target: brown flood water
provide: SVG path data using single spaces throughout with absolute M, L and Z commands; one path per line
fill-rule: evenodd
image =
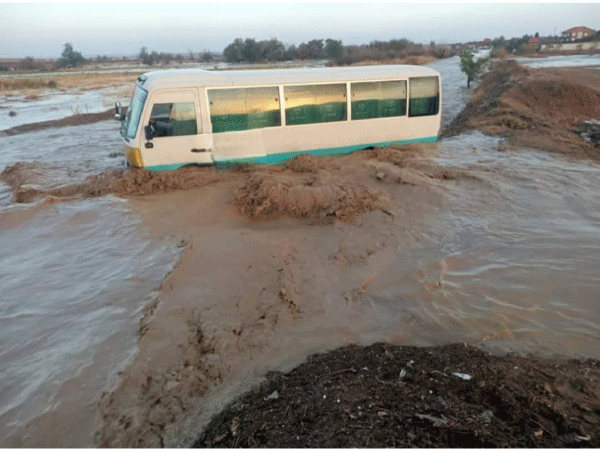
M 4 414 L 1 424 L 13 432 L 0 444 L 26 446 L 130 446 L 189 445 L 213 413 L 238 394 L 258 383 L 269 369 L 286 370 L 303 361 L 307 355 L 352 343 L 367 344 L 377 341 L 414 345 L 470 342 L 492 351 L 600 358 L 600 308 L 598 291 L 600 266 L 600 164 L 505 145 L 502 140 L 475 132 L 445 139 L 437 144 L 379 154 L 371 152 L 255 172 L 182 174 L 175 179 L 138 174 L 119 176 L 110 159 L 82 164 L 100 175 L 91 183 L 68 187 L 55 180 L 22 192 L 24 202 L 40 193 L 52 195 L 32 208 L 11 205 L 19 214 L 2 214 L 7 242 L 32 242 L 6 252 L 10 256 L 23 254 L 22 266 L 37 260 L 41 268 L 24 277 L 29 284 L 14 287 L 14 298 L 40 297 L 28 316 L 59 319 L 52 326 L 65 332 L 42 333 L 30 343 L 35 355 L 0 353 L 17 368 L 24 368 L 22 360 L 35 360 L 45 368 L 77 359 L 69 350 L 90 341 L 92 363 L 77 365 L 76 374 L 62 380 L 40 370 L 40 385 L 61 384 L 60 391 L 47 402 L 48 388 L 40 388 L 24 410 Z M 455 58 L 439 62 L 444 82 L 444 125 L 464 104 L 463 80 Z M 154 295 L 150 294 L 178 251 L 163 250 L 184 241 L 179 263 Z M 126 202 L 112 198 L 69 201 L 68 197 L 89 197 L 109 193 L 132 195 Z M 98 402 L 98 390 L 111 388 L 118 369 L 120 386 Z M 42 289 L 35 281 L 55 272 L 56 283 Z M 7 183 L 32 183 L 17 170 Z M 40 133 L 9 138 L 25 145 Z M 83 319 L 72 304 L 85 295 Z M 11 389 L 31 382 L 23 380 L 16 369 Z M 104 343 L 96 347 L 95 329 L 105 329 Z M 1 319 L 18 320 L 3 303 Z M 64 317 L 52 310 L 64 296 Z M 134 332 L 143 309 L 136 354 Z M 65 340 L 65 350 L 55 344 L 56 334 Z M 200 187 L 152 195 L 148 193 L 189 187 Z M 0 265 L 10 275 L 13 264 Z M 37 404 L 50 404 L 42 411 L 35 411 Z M 13 398 L 9 388 L 0 391 Z M 33 322 L 31 329 L 45 329 Z
M 131 201 L 153 236 L 160 239 L 173 234 L 182 236 L 188 244 L 177 269 L 162 287 L 157 307 L 146 321 L 137 359 L 125 373 L 123 386 L 102 402 L 104 421 L 97 441 L 102 445 L 188 445 L 209 416 L 242 391 L 257 383 L 268 370 L 292 368 L 310 354 L 350 343 L 367 344 L 380 341 L 411 345 L 433 345 L 465 341 L 498 352 L 513 351 L 546 355 L 600 357 L 600 308 L 597 295 L 600 239 L 598 231 L 600 167 L 592 162 L 571 161 L 533 151 L 506 152 L 498 139 L 476 134 L 447 139 L 412 156 L 407 166 L 420 168 L 409 173 L 396 171 L 400 166 L 358 154 L 338 160 L 346 170 L 355 164 L 355 177 L 361 185 L 387 192 L 389 199 L 384 208 L 341 222 L 325 225 L 286 218 L 270 221 L 249 221 L 235 204 L 247 188 L 243 177 L 195 191 L 178 192 Z M 432 177 L 436 171 L 447 176 Z

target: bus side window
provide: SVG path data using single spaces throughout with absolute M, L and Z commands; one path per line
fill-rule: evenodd
M 346 84 L 322 84 L 318 85 L 310 85 L 284 86 L 286 123 L 288 125 L 297 125 L 329 122 L 344 121 L 347 119 Z
M 249 130 L 254 129 L 281 126 L 280 100 L 278 87 L 259 87 L 253 88 L 214 89 L 208 91 L 212 132 L 217 133 Z
M 196 108 L 194 102 L 186 102 L 184 103 L 162 103 L 154 104 L 152 110 L 149 124 L 153 127 L 153 137 L 181 136 L 197 134 Z
M 406 81 L 399 81 L 365 82 L 351 83 L 352 107 L 352 120 L 356 120 L 378 118 L 404 116 L 406 115 Z
M 409 112 L 409 117 L 436 115 L 439 111 L 439 78 L 434 76 L 435 77 L 428 77 L 410 78 L 409 91 L 410 89 Z

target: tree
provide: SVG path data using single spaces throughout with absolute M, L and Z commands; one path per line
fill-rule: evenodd
M 325 45 L 324 49 L 325 53 L 329 59 L 336 59 L 341 57 L 343 49 L 342 41 L 340 40 L 327 39 Z
M 30 56 L 23 58 L 19 63 L 18 67 L 22 70 L 36 70 L 41 68 L 40 66 L 35 60 L 32 56 Z
M 260 47 L 261 51 L 261 59 L 268 61 L 283 61 L 285 58 L 285 45 L 275 38 L 271 38 L 270 40 L 265 40 L 258 43 Z
M 139 57 L 142 63 L 150 66 L 151 65 L 155 62 L 147 50 L 147 47 L 142 47 L 139 54 Z
M 227 62 L 241 62 L 243 59 L 244 41 L 240 38 L 236 38 L 233 43 L 229 44 L 223 51 L 223 56 Z
M 470 83 L 478 78 L 483 71 L 484 67 L 488 60 L 487 58 L 478 58 L 475 62 L 473 52 L 470 48 L 465 48 L 462 52 L 460 60 L 461 71 L 467 75 L 467 87 L 470 88 Z
M 242 56 L 244 61 L 251 62 L 255 62 L 259 60 L 261 56 L 261 50 L 259 45 L 256 40 L 251 38 L 247 38 L 244 43 L 244 46 L 242 52 Z
M 85 58 L 84 58 L 80 52 L 74 51 L 72 43 L 65 43 L 63 53 L 62 51 L 61 58 L 56 62 L 55 66 L 60 68 L 69 67 L 74 67 L 82 64 L 86 62 Z
M 211 52 L 208 50 L 204 50 L 201 56 L 201 60 L 204 62 L 209 62 L 213 60 L 213 56 Z

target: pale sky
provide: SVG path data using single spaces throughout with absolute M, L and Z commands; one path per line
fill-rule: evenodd
M 585 26 L 600 30 L 600 3 L 528 3 L 418 3 L 251 3 L 163 3 L 80 3 L 76 4 L 52 3 L 0 3 L 0 58 L 41 57 L 59 57 L 65 42 L 69 42 L 86 57 L 101 55 L 135 55 L 143 45 L 151 51 L 178 53 L 199 52 L 206 49 L 219 52 L 236 38 L 268 39 L 274 37 L 286 44 L 298 44 L 313 39 L 340 39 L 345 44 L 365 44 L 371 41 L 404 38 L 417 42 L 428 43 L 433 40 L 439 43 L 465 42 L 503 35 L 507 38 L 538 32 L 542 35 L 557 33 L 574 26 Z

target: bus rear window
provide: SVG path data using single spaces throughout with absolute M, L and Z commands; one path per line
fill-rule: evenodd
M 410 78 L 409 83 L 409 98 L 409 117 L 436 115 L 439 111 L 439 81 L 438 77 L 422 77 L 418 78 Z
M 281 118 L 279 92 L 279 87 L 261 87 L 257 88 L 217 89 L 208 91 L 212 129 L 213 133 L 239 131 L 277 126 L 281 126 Z

